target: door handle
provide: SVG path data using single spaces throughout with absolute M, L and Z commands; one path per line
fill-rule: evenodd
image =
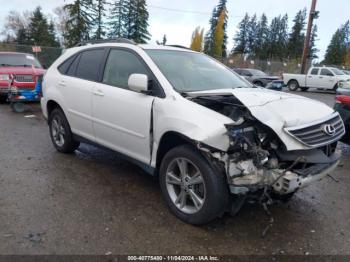
M 61 87 L 65 87 L 66 85 L 67 84 L 63 81 L 59 81 L 59 84 L 57 84 Z
M 97 90 L 93 92 L 94 95 L 102 97 L 104 96 L 104 94 L 101 90 Z

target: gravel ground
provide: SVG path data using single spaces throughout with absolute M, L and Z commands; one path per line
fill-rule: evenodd
M 350 148 L 343 144 L 339 145 L 343 152 L 342 163 L 333 174 L 334 180 L 328 177 L 322 181 L 301 191 L 287 205 L 276 205 L 270 208 L 275 221 L 264 239 L 260 236 L 270 220 L 260 206 L 247 204 L 236 217 L 226 216 L 204 227 L 195 227 L 183 223 L 170 214 L 162 200 L 160 191 L 157 181 L 132 164 L 120 159 L 117 154 L 90 146 L 84 145 L 73 155 L 63 155 L 56 152 L 51 144 L 48 133 L 48 128 L 37 105 L 32 105 L 28 111 L 22 114 L 14 114 L 7 105 L 0 105 L 0 254 L 170 254 L 216 254 L 225 255 L 318 254 L 350 254 L 350 190 Z M 310 92 L 301 94 L 333 105 L 334 94 L 322 92 Z

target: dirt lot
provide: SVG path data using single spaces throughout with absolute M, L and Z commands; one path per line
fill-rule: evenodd
M 114 153 L 84 145 L 74 155 L 63 155 L 56 152 L 49 139 L 48 128 L 36 104 L 31 110 L 22 114 L 14 114 L 7 105 L 0 105 L 0 254 L 105 254 L 109 252 L 113 254 L 262 254 L 350 254 L 350 171 L 350 147 L 340 144 L 343 154 L 342 165 L 333 173 L 335 181 L 328 177 L 316 184 L 299 192 L 289 204 L 273 206 L 271 210 L 275 222 L 265 238 L 261 237 L 262 232 L 269 223 L 269 219 L 260 206 L 247 204 L 236 217 L 227 216 L 203 227 L 195 227 L 183 223 L 169 213 L 162 199 L 157 181 L 135 166 L 122 160 Z M 334 95 L 325 93 L 309 93 L 302 94 L 333 105 Z

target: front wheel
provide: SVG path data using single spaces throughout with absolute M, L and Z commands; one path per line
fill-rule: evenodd
M 49 120 L 49 122 L 50 136 L 53 144 L 57 150 L 58 151 L 62 153 L 71 153 L 73 152 L 79 147 L 80 143 L 74 140 L 73 137 L 69 124 L 62 110 L 58 109 L 54 109 L 50 115 Z
M 171 212 L 177 217 L 187 223 L 198 225 L 207 223 L 219 216 L 223 214 L 227 207 L 229 199 L 228 189 L 223 175 L 216 172 L 204 157 L 194 148 L 190 146 L 179 146 L 169 151 L 165 156 L 161 164 L 160 171 L 160 184 L 163 196 Z

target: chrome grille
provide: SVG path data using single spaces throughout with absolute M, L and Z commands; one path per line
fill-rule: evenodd
M 33 76 L 31 75 L 15 75 L 14 77 L 15 81 L 20 82 L 34 82 Z
M 288 128 L 284 129 L 291 135 L 299 141 L 304 144 L 310 147 L 318 147 L 333 143 L 341 138 L 345 133 L 345 128 L 342 120 L 338 113 L 334 113 L 334 114 L 327 118 L 310 124 L 297 127 Z M 326 126 L 331 127 L 332 132 L 327 132 Z

